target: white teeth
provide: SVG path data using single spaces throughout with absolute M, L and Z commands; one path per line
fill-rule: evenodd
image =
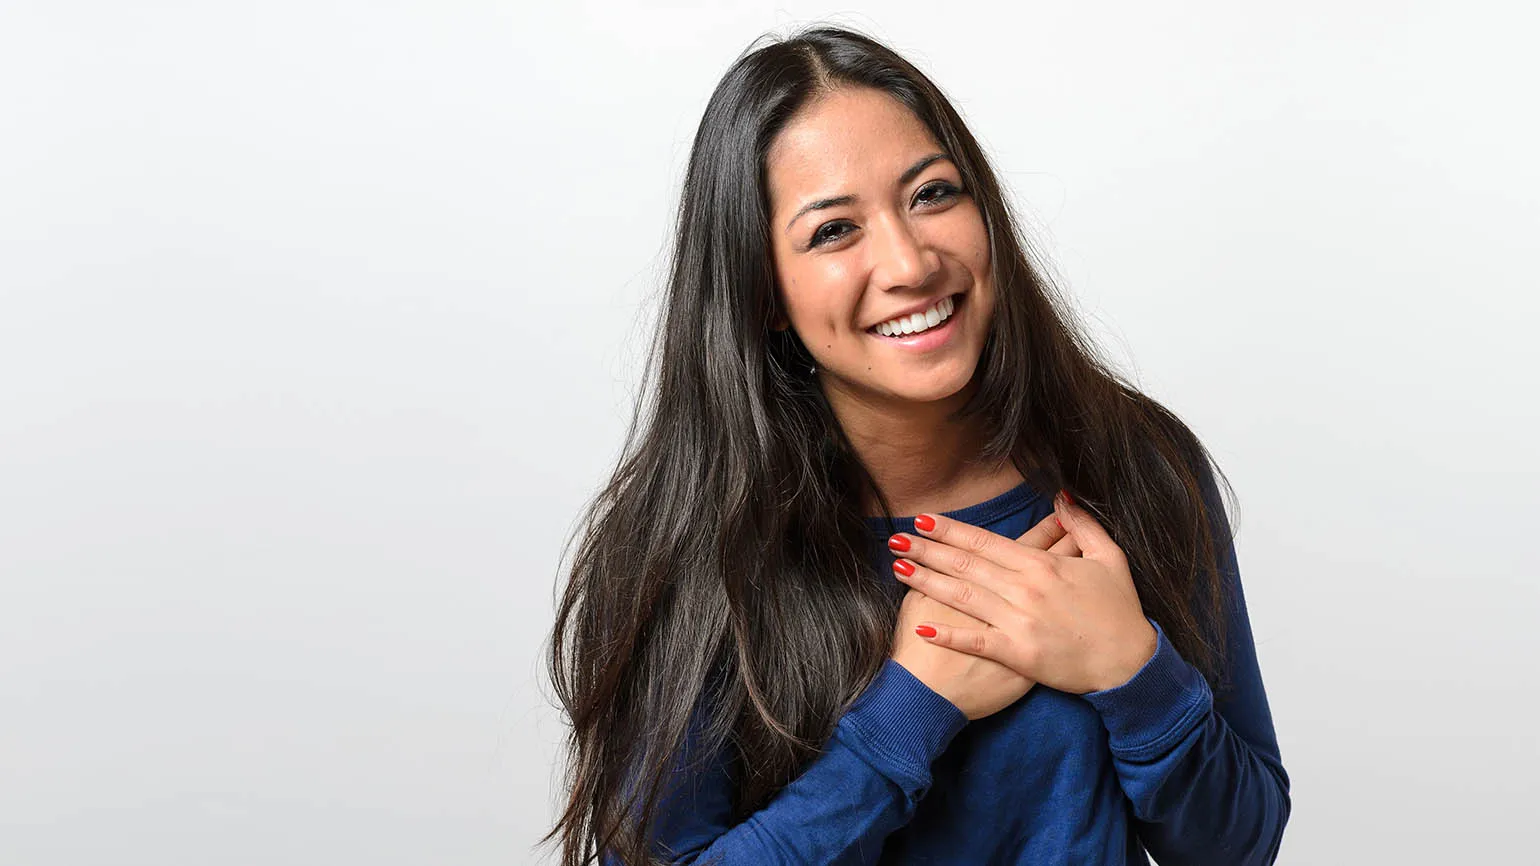
M 936 326 L 950 318 L 955 310 L 955 303 L 950 296 L 943 299 L 922 313 L 918 313 L 881 323 L 874 329 L 884 336 L 896 336 L 917 333 Z

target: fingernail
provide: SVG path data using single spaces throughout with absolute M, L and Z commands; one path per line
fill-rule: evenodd
M 936 636 L 936 631 L 934 627 L 927 625 L 918 625 L 915 630 L 918 635 L 925 638 L 932 638 Z
M 1056 523 L 1061 530 L 1064 530 L 1064 526 L 1056 514 L 1054 517 Z
M 888 544 L 891 549 L 899 551 L 909 551 L 911 544 L 908 538 L 901 534 L 895 534 L 889 538 Z
M 934 530 L 936 523 L 934 517 L 927 514 L 920 514 L 915 517 L 914 522 L 917 529 L 921 531 L 930 531 Z
M 1074 505 L 1074 501 L 1072 497 L 1066 489 L 1064 492 L 1064 497 L 1067 504 Z
M 905 559 L 896 559 L 893 564 L 893 570 L 906 576 L 913 576 L 915 569 L 914 564 Z

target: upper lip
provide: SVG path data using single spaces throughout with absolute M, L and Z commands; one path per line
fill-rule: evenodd
M 880 324 L 926 311 L 944 299 L 960 293 L 945 293 L 903 309 L 893 312 L 870 326 L 868 330 L 875 328 Z

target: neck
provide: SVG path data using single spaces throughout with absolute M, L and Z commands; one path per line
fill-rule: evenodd
M 947 417 L 969 400 L 976 383 L 951 397 L 930 403 L 893 403 L 873 400 L 828 387 L 824 389 L 834 414 L 859 459 L 886 496 L 894 516 L 911 516 L 920 512 L 953 511 L 994 497 L 1022 483 L 1023 477 L 1009 459 L 987 466 L 977 457 L 987 436 L 977 417 L 960 422 Z M 863 513 L 876 517 L 881 510 L 874 497 L 864 497 Z

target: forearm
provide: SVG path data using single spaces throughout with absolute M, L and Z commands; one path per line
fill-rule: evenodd
M 917 804 L 931 786 L 930 765 L 967 721 L 960 711 L 891 661 L 840 720 L 824 751 L 796 778 L 779 791 L 766 806 L 739 823 L 732 823 L 729 805 L 732 780 L 720 767 L 703 775 L 683 779 L 664 804 L 653 836 L 658 853 L 673 864 L 873 864 L 880 854 L 886 836 L 912 819 Z
M 1244 682 L 1254 681 L 1249 705 L 1235 708 L 1255 730 L 1251 741 L 1241 736 L 1216 708 L 1210 688 L 1198 671 L 1179 656 L 1161 631 L 1157 651 L 1144 668 L 1122 687 L 1085 695 L 1102 714 L 1120 784 L 1131 805 L 1143 843 L 1163 866 L 1222 863 L 1231 866 L 1274 863 L 1291 807 L 1287 775 L 1278 756 L 1254 664 L 1242 671 Z

